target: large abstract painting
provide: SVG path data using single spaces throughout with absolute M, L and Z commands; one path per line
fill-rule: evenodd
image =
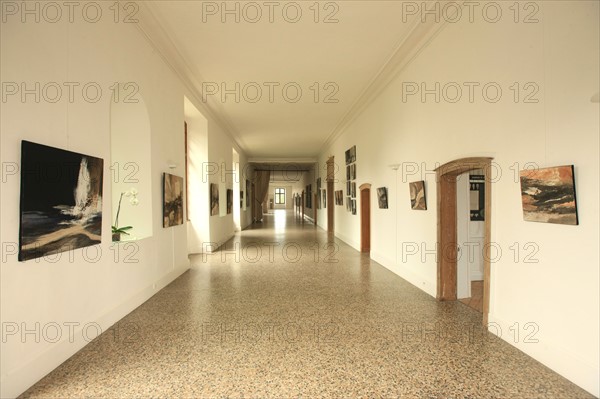
M 19 260 L 24 261 L 83 247 L 99 244 L 101 240 L 103 176 L 103 160 L 98 158 L 22 140 L 21 153 L 21 170 Z
M 540 222 L 573 225 L 578 224 L 573 165 L 568 165 L 534 170 L 525 170 L 520 172 L 521 191 L 524 221 Z
M 169 227 L 183 224 L 183 178 L 172 174 L 164 173 L 163 180 L 163 227 Z
M 411 208 L 414 210 L 427 210 L 426 202 L 425 189 L 424 181 L 409 182 L 410 194 Z

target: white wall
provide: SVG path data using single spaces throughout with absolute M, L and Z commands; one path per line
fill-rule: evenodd
M 498 23 L 488 23 L 477 14 L 473 23 L 464 18 L 460 22 L 447 25 L 343 132 L 330 147 L 323 149 L 319 161 L 322 166 L 331 154 L 342 167 L 345 149 L 357 145 L 357 185 L 370 182 L 374 188 L 385 186 L 389 189 L 390 208 L 385 210 L 373 206 L 371 252 L 372 258 L 433 296 L 436 290 L 436 189 L 434 168 L 451 160 L 472 156 L 492 156 L 499 174 L 493 185 L 492 241 L 501 248 L 503 254 L 492 262 L 490 321 L 499 324 L 504 339 L 594 394 L 598 396 L 599 290 L 598 253 L 599 107 L 589 99 L 599 90 L 599 55 L 598 2 L 553 2 L 540 3 L 537 23 L 514 23 L 509 3 L 504 4 L 504 18 Z M 541 167 L 574 164 L 580 225 L 572 226 L 523 222 L 519 181 L 514 175 L 529 162 Z M 467 88 L 459 102 L 451 103 L 452 92 L 436 102 L 433 95 L 403 97 L 403 91 L 411 82 L 425 82 L 430 89 L 438 82 L 480 82 L 473 102 L 469 102 Z M 335 235 L 357 248 L 360 240 L 359 217 L 346 212 L 345 207 L 335 207 Z M 410 207 L 408 181 L 426 180 L 427 211 L 412 211 Z M 497 82 L 503 90 L 502 98 L 494 104 L 482 98 L 481 87 L 489 82 Z M 533 92 L 523 88 L 528 81 L 540 89 L 534 96 L 539 103 L 523 103 L 524 95 Z M 536 323 L 538 343 L 526 343 L 523 339 L 533 329 L 523 329 L 527 322 Z M 528 242 L 538 248 L 533 264 L 526 261 Z M 516 343 L 509 327 L 519 322 L 520 335 Z M 514 101 L 514 82 L 519 82 L 521 89 L 519 100 Z M 335 190 L 344 189 L 343 167 Z M 520 249 L 516 262 L 514 249 L 515 242 Z M 387 165 L 402 164 L 397 172 Z M 376 205 L 375 189 L 371 203 Z
M 19 93 L 2 101 L 1 136 L 1 154 L 3 169 L 1 220 L 2 266 L 0 270 L 1 292 L 1 321 L 3 328 L 16 328 L 13 334 L 3 329 L 0 385 L 2 397 L 15 397 L 81 348 L 95 335 L 95 328 L 88 328 L 84 337 L 83 327 L 97 325 L 104 331 L 189 268 L 186 225 L 164 229 L 162 225 L 162 175 L 164 171 L 185 177 L 184 136 L 184 95 L 192 97 L 172 71 L 133 24 L 114 23 L 107 3 L 102 3 L 104 18 L 94 24 L 77 17 L 72 24 L 67 17 L 56 23 L 37 22 L 31 17 L 23 23 L 18 13 L 1 24 L 1 79 L 3 84 L 14 82 L 18 89 L 23 81 L 30 89 L 40 82 L 40 99 L 31 94 L 22 99 Z M 104 158 L 104 167 L 102 244 L 61 254 L 60 258 L 34 260 L 22 263 L 17 261 L 19 221 L 19 183 L 20 143 L 23 139 Z M 112 245 L 111 240 L 112 195 L 111 186 L 111 88 L 115 82 L 131 82 L 144 100 L 148 113 L 150 129 L 150 165 L 141 172 L 151 176 L 151 191 L 138 199 L 152 204 L 151 217 L 152 236 L 129 244 Z M 209 162 L 224 158 L 231 164 L 232 140 L 209 118 L 206 157 Z M 200 232 L 196 240 L 226 240 L 233 232 L 232 214 L 225 217 L 210 220 L 209 237 Z M 101 98 L 96 102 L 86 101 L 81 88 L 89 83 L 101 88 Z M 59 325 L 61 336 L 57 341 L 45 338 L 45 327 Z M 55 100 L 55 93 L 42 91 L 45 84 L 56 82 L 63 88 L 61 97 Z M 65 81 L 77 84 L 72 102 Z M 249 222 L 249 212 L 242 211 L 242 222 L 245 227 Z M 38 330 L 40 334 L 23 335 L 23 328 Z M 237 148 L 243 165 L 247 157 Z M 76 323 L 74 330 L 70 330 L 69 323 Z M 87 93 L 91 98 L 96 93 L 92 90 Z M 178 165 L 171 170 L 168 164 Z
M 245 179 L 254 179 L 252 169 L 248 167 L 247 156 L 243 152 L 216 122 L 209 120 L 208 127 L 208 163 L 212 167 L 206 168 L 205 179 L 210 183 L 219 184 L 220 190 L 220 207 L 221 211 L 220 215 L 214 216 L 210 216 L 209 240 L 203 247 L 206 251 L 214 250 L 223 244 L 233 236 L 235 232 L 235 227 L 233 219 L 233 212 L 229 214 L 226 213 L 226 189 L 233 189 L 233 183 L 234 175 L 232 165 L 232 148 L 236 150 L 240 157 L 241 179 L 240 186 L 245 190 Z M 250 209 L 240 211 L 240 217 L 242 229 L 248 227 L 251 223 L 251 218 Z
M 209 223 L 206 222 L 210 214 L 210 189 L 206 177 L 206 170 L 208 158 L 208 121 L 192 103 L 187 97 L 184 100 L 184 105 L 185 119 L 187 123 L 188 132 L 189 174 L 188 173 L 189 183 L 188 213 L 189 223 L 187 224 L 188 242 L 188 253 L 201 253 L 203 250 L 203 242 L 210 242 Z
M 113 96 L 110 106 L 110 143 L 111 163 L 109 179 L 112 191 L 111 205 L 112 215 L 108 215 L 114 225 L 116 218 L 116 214 L 119 208 L 119 201 L 122 209 L 119 213 L 118 227 L 130 226 L 134 227 L 120 236 L 121 241 L 130 240 L 136 240 L 152 236 L 153 223 L 151 215 L 153 210 L 151 193 L 153 184 L 153 177 L 151 173 L 151 128 L 148 112 L 143 97 L 139 94 L 132 96 L 131 84 L 119 84 L 119 89 Z M 125 196 L 121 199 L 121 194 L 134 188 L 138 191 L 139 204 L 135 206 L 131 205 Z M 125 90 L 126 85 L 130 90 Z

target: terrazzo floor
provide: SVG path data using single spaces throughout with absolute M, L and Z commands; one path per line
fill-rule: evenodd
M 237 234 L 224 251 L 205 256 L 191 256 L 191 269 L 111 328 L 23 394 L 21 398 L 276 398 L 533 398 L 589 398 L 593 396 L 480 327 L 482 314 L 458 302 L 439 302 L 362 254 L 309 223 L 303 224 L 293 213 L 278 212 L 268 216 L 263 224 Z

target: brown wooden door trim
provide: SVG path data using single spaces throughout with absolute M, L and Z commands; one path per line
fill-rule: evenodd
M 436 168 L 437 198 L 437 299 L 441 301 L 456 300 L 457 246 L 456 231 L 457 227 L 456 206 L 456 177 L 461 174 L 472 170 L 483 169 L 485 178 L 485 201 L 484 242 L 483 254 L 484 262 L 483 317 L 483 324 L 487 325 L 489 311 L 491 264 L 490 256 L 491 238 L 491 162 L 493 158 L 487 157 L 474 157 L 455 160 Z
M 335 208 L 334 199 L 335 166 L 334 161 L 334 156 L 330 156 L 326 163 L 327 165 L 327 173 L 326 177 L 327 187 L 327 231 L 330 233 L 334 233 L 335 230 L 334 225 L 334 212 Z
M 370 221 L 370 210 L 371 206 L 370 203 L 370 192 L 371 184 L 366 183 L 359 186 L 360 198 L 360 208 L 361 240 L 361 252 L 370 252 L 371 225 Z
M 327 200 L 327 230 L 330 234 L 334 232 L 334 206 L 335 208 L 334 199 L 334 181 L 327 181 L 327 195 L 326 193 Z
M 303 189 L 301 196 L 301 214 L 302 222 L 304 222 L 305 210 L 305 193 Z
M 316 229 L 317 225 L 318 207 L 318 205 L 317 207 L 318 201 L 318 196 L 321 194 L 317 192 L 318 193 L 313 194 L 313 216 L 314 226 Z

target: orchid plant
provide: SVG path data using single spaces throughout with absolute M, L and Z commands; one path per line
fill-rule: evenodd
M 129 203 L 133 206 L 139 205 L 139 201 L 137 197 L 138 193 L 137 188 L 132 188 L 122 193 L 121 192 L 117 211 L 114 225 L 112 227 L 112 235 L 119 234 L 123 234 L 130 235 L 127 231 L 133 228 L 133 226 L 129 226 L 119 227 L 119 221 L 118 223 L 122 200 L 124 196 L 129 198 Z

